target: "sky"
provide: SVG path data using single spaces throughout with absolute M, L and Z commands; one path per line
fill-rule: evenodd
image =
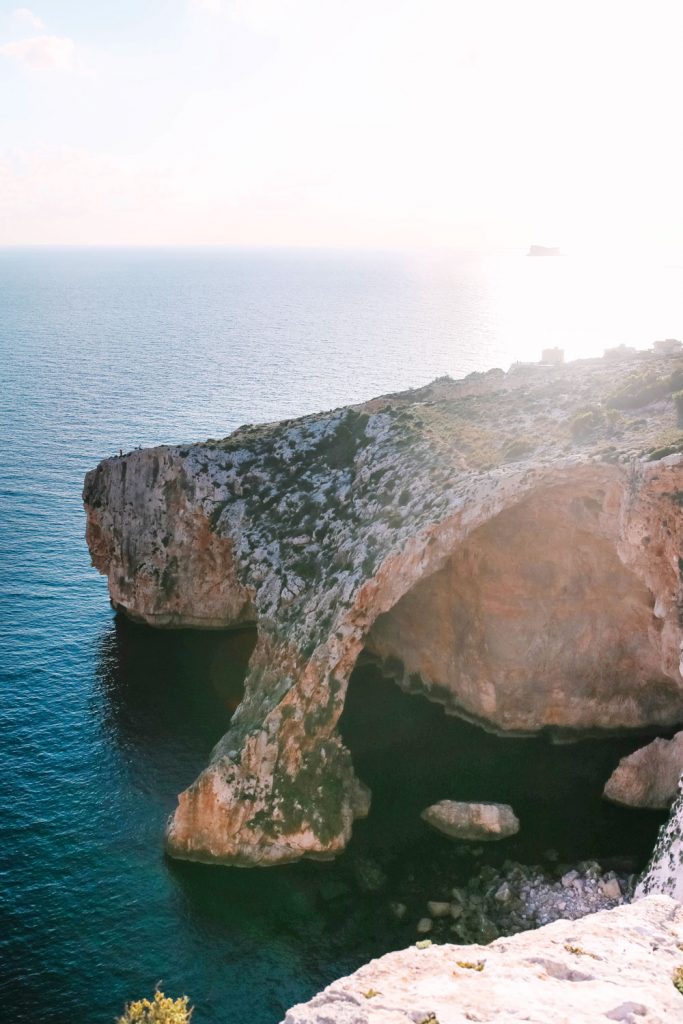
M 683 77 L 680 72 L 683 13 L 681 0 L 253 0 L 37 0 L 24 8 L 0 0 L 0 245 L 68 244 L 407 247 L 526 247 L 532 243 L 561 245 L 564 250 L 637 249 L 683 252 Z

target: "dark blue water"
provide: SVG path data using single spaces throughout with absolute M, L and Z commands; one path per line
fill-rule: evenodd
M 579 354 L 625 340 L 642 343 L 683 330 L 678 270 L 655 277 L 659 297 L 649 336 L 632 337 L 645 315 L 641 303 L 609 319 L 609 302 L 582 334 L 576 296 L 595 306 L 595 281 L 511 256 L 488 265 L 462 257 L 420 258 L 387 255 L 49 250 L 0 252 L 0 673 L 2 677 L 0 803 L 1 1006 L 8 1023 L 110 1022 L 127 999 L 149 993 L 160 978 L 171 993 L 188 992 L 197 1006 L 196 1024 L 276 1024 L 286 1007 L 390 944 L 404 944 L 411 935 L 391 936 L 373 908 L 339 881 L 344 866 L 305 865 L 269 872 L 243 872 L 168 863 L 162 855 L 162 831 L 177 794 L 200 770 L 237 702 L 252 639 L 248 634 L 157 633 L 113 619 L 104 582 L 89 565 L 80 495 L 84 473 L 104 456 L 136 446 L 224 435 L 239 424 L 300 414 L 423 383 L 446 372 L 456 375 L 533 356 L 540 344 L 560 342 Z

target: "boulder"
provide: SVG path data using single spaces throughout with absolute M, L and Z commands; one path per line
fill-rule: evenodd
M 670 741 L 659 737 L 621 760 L 604 787 L 603 795 L 612 802 L 623 805 L 642 808 L 669 809 L 676 795 L 679 780 L 683 772 L 683 731 L 679 731 Z
M 430 945 L 425 948 L 412 947 L 377 958 L 348 977 L 334 982 L 310 1001 L 289 1009 L 282 1024 L 436 1024 L 462 1024 L 473 1021 L 503 1022 L 532 1021 L 549 1024 L 603 1024 L 610 1020 L 656 1024 L 683 1020 L 683 996 L 673 983 L 674 972 L 683 961 L 680 944 L 683 940 L 683 908 L 669 897 L 655 896 L 585 917 L 577 921 L 560 921 L 485 945 Z
M 422 819 L 437 830 L 452 838 L 463 840 L 485 841 L 500 840 L 516 834 L 519 830 L 519 821 L 511 807 L 507 804 L 464 802 L 443 800 L 423 810 L 421 815 Z

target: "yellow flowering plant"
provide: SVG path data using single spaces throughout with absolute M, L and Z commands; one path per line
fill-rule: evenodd
M 123 1015 L 117 1019 L 117 1024 L 189 1024 L 193 1009 L 188 1005 L 189 1001 L 188 996 L 183 996 L 177 999 L 165 996 L 163 992 L 156 990 L 153 1000 L 144 999 L 128 1004 Z

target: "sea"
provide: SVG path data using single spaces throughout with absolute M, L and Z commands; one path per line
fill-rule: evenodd
M 252 634 L 157 631 L 122 621 L 109 606 L 106 583 L 89 564 L 81 496 L 84 473 L 104 457 L 139 446 L 223 437 L 239 425 L 307 414 L 452 376 L 538 359 L 542 348 L 559 345 L 570 359 L 596 356 L 615 344 L 648 347 L 656 338 L 683 337 L 683 266 L 591 257 L 528 258 L 524 252 L 365 252 L 300 250 L 0 248 L 0 1006 L 6 1024 L 111 1024 L 128 1000 L 151 994 L 156 984 L 172 996 L 187 993 L 195 1007 L 194 1024 L 279 1024 L 287 1008 L 373 956 L 415 941 L 414 928 L 386 914 L 389 900 L 412 894 L 421 865 L 458 873 L 448 842 L 416 825 L 421 800 L 463 792 L 481 798 L 510 797 L 528 809 L 527 839 L 510 853 L 529 860 L 553 842 L 564 856 L 631 854 L 642 860 L 659 821 L 600 805 L 598 783 L 634 738 L 593 746 L 586 758 L 539 741 L 500 741 L 422 701 L 418 715 L 405 710 L 409 698 L 367 666 L 358 669 L 344 729 L 357 764 L 375 790 L 377 810 L 338 862 L 249 870 L 182 864 L 164 858 L 162 832 L 177 795 L 199 772 L 237 705 L 253 640 Z M 378 889 L 367 883 L 367 864 L 378 865 L 386 880 Z

